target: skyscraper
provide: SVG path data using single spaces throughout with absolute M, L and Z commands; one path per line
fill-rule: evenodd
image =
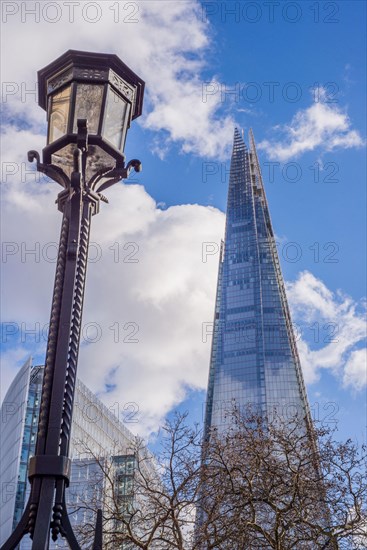
M 231 420 L 227 413 L 235 406 L 240 408 L 249 405 L 270 416 L 274 411 L 286 418 L 297 412 L 310 420 L 309 408 L 280 266 L 267 202 L 252 130 L 249 136 L 250 149 L 246 147 L 240 132 L 235 129 L 230 172 L 225 237 L 220 259 L 211 356 L 205 419 L 205 432 L 207 437 L 211 428 L 224 429 Z
M 115 466 L 113 470 L 116 480 L 117 498 L 127 512 L 133 501 L 132 481 L 134 474 L 134 436 L 124 425 L 81 381 L 77 379 L 70 454 L 72 460 L 70 486 L 67 492 L 68 509 L 72 525 L 79 527 L 84 524 L 94 524 L 94 513 L 83 506 L 84 499 L 97 507 L 103 508 L 104 500 L 111 489 L 106 483 L 100 467 L 95 457 L 99 457 L 99 461 L 112 459 Z M 0 477 L 1 483 L 0 520 L 0 545 L 4 542 L 20 520 L 29 492 L 30 486 L 27 479 L 29 458 L 34 454 L 38 427 L 38 419 L 44 366 L 33 366 L 30 358 L 19 371 L 11 384 L 2 404 L 1 411 Z M 50 543 L 50 548 L 70 548 L 62 538 Z M 21 550 L 31 549 L 31 539 L 25 536 L 20 545 Z M 120 454 L 115 457 L 117 449 Z

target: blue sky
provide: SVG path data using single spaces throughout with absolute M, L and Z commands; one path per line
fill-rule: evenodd
M 39 182 L 25 173 L 26 150 L 45 146 L 45 119 L 32 94 L 24 94 L 34 86 L 36 71 L 69 48 L 116 53 L 147 82 L 144 116 L 130 127 L 126 149 L 127 158 L 141 158 L 144 170 L 133 181 L 110 190 L 110 202 L 95 219 L 92 237 L 101 252 L 100 262 L 90 262 L 84 321 L 87 327 L 81 349 L 79 370 L 82 380 L 113 408 L 117 401 L 122 411 L 127 403 L 138 402 L 142 421 L 132 427 L 146 433 L 156 429 L 164 417 L 177 407 L 190 409 L 192 419 L 201 417 L 209 362 L 210 342 L 202 342 L 202 324 L 212 320 L 218 258 L 215 254 L 203 263 L 201 252 L 204 242 L 219 243 L 223 233 L 231 142 L 234 125 L 254 132 L 293 317 L 299 331 L 299 346 L 311 403 L 323 421 L 337 418 L 341 436 L 364 437 L 366 407 L 365 348 L 363 316 L 366 292 L 365 233 L 366 178 L 365 167 L 365 22 L 365 2 L 208 2 L 182 1 L 132 2 L 135 11 L 130 23 L 127 2 L 120 2 L 118 15 L 113 2 L 79 2 L 72 19 L 63 2 L 56 8 L 31 16 L 23 7 L 34 8 L 35 2 L 10 2 L 3 17 L 2 30 L 4 128 L 3 133 L 4 243 L 13 243 L 14 254 L 3 257 L 3 334 L 2 375 L 5 388 L 29 353 L 41 364 L 46 346 L 41 328 L 48 322 L 54 264 L 41 254 L 49 242 L 57 241 L 60 218 L 53 205 L 57 190 L 54 183 Z M 138 325 L 139 343 L 114 342 L 116 325 L 125 337 L 127 321 Z M 138 263 L 112 261 L 117 247 L 123 260 L 132 249 L 137 250 Z M 16 54 L 20 36 L 30 46 L 26 61 Z M 40 249 L 39 259 L 23 253 L 26 246 Z M 25 333 L 34 326 L 39 338 Z

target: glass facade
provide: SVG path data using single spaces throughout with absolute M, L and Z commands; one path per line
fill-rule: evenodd
M 0 512 L 0 544 L 5 541 L 12 530 L 17 496 L 19 500 L 17 487 L 23 439 L 25 409 L 25 405 L 27 399 L 29 384 L 29 373 L 31 361 L 30 358 L 18 372 L 5 397 L 1 408 L 0 453 L 0 483 L 1 489 Z
M 119 507 L 120 512 L 127 520 L 134 511 L 135 496 L 134 491 L 134 482 L 136 463 L 136 459 L 134 454 L 129 454 L 122 456 L 114 456 L 113 459 L 115 485 L 114 488 L 114 495 L 115 501 Z M 129 542 L 120 542 L 118 547 L 122 550 L 133 550 L 137 548 L 135 545 Z M 121 523 L 115 520 L 112 526 L 113 530 L 124 532 L 124 528 Z
M 231 422 L 230 413 L 234 406 L 238 408 L 249 406 L 270 416 L 275 411 L 283 417 L 291 417 L 296 412 L 309 418 L 309 409 L 279 262 L 264 188 L 252 132 L 250 132 L 250 150 L 246 146 L 242 136 L 236 128 L 231 162 L 227 209 L 225 241 L 222 247 L 220 260 L 205 421 L 206 435 L 211 428 L 224 429 Z
M 29 458 L 34 455 L 36 442 L 40 400 L 42 387 L 43 367 L 34 367 L 31 372 L 24 419 L 24 425 L 19 465 L 18 477 L 13 522 L 13 530 L 21 518 L 22 513 L 26 502 L 26 496 L 28 481 L 27 475 Z
M 72 460 L 70 486 L 66 494 L 70 521 L 74 527 L 95 523 L 94 513 L 82 506 L 84 502 L 91 502 L 102 508 L 108 493 L 111 489 L 103 478 L 102 471 L 96 459 L 91 458 L 90 452 L 101 460 L 112 460 L 114 465 L 115 485 L 121 508 L 128 513 L 131 509 L 134 501 L 133 482 L 135 471 L 135 459 L 131 452 L 135 440 L 134 436 L 118 419 L 81 381 L 77 378 L 73 417 L 70 456 Z M 30 486 L 27 476 L 29 459 L 34 453 L 37 433 L 39 408 L 44 366 L 33 366 L 30 358 L 20 370 L 14 379 L 4 399 L 1 409 L 0 484 L 2 492 L 0 506 L 0 545 L 4 543 L 20 519 L 29 496 Z M 68 545 L 62 538 L 55 542 L 50 541 L 50 548 L 67 549 Z M 31 550 L 32 540 L 27 535 L 18 547 L 22 550 Z M 89 548 L 90 544 L 82 545 L 83 548 Z M 133 547 L 125 545 L 127 550 Z M 116 456 L 116 451 L 122 454 Z
M 116 482 L 115 487 L 115 497 L 120 506 L 121 512 L 128 515 L 128 514 L 132 513 L 134 498 L 134 486 L 135 464 L 135 455 L 131 454 L 132 455 L 117 456 L 113 457 L 114 469 L 114 473 Z

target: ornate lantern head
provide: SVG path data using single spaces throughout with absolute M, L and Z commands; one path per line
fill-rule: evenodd
M 43 162 L 61 168 L 69 177 L 73 169 L 73 152 L 77 144 L 78 120 L 86 119 L 88 123 L 88 153 L 86 170 L 87 180 L 100 171 L 123 165 L 125 140 L 131 121 L 141 115 L 144 90 L 144 82 L 115 55 L 70 50 L 38 72 L 39 104 L 47 112 L 48 126 L 47 146 L 43 150 Z

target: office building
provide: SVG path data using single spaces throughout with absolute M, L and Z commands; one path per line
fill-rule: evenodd
M 92 524 L 95 520 L 94 512 L 83 506 L 84 502 L 91 502 L 93 506 L 102 508 L 108 490 L 100 466 L 94 457 L 98 457 L 98 461 L 111 460 L 115 464 L 116 486 L 121 504 L 127 511 L 133 502 L 132 480 L 134 473 L 134 436 L 114 414 L 78 379 L 76 387 L 70 454 L 72 461 L 70 486 L 67 491 L 68 509 L 72 525 Z M 28 498 L 30 486 L 27 477 L 28 461 L 35 451 L 43 373 L 43 366 L 33 366 L 30 358 L 19 371 L 11 384 L 1 407 L 1 433 L 0 468 L 1 490 L 0 515 L 0 545 L 6 540 L 19 521 Z M 21 550 L 31 549 L 31 539 L 25 536 L 20 545 Z M 51 542 L 50 548 L 69 548 L 62 538 L 55 543 Z
M 275 412 L 283 417 L 291 417 L 296 412 L 304 418 L 310 418 L 309 408 L 280 266 L 266 197 L 253 135 L 251 131 L 249 137 L 250 149 L 247 148 L 240 132 L 236 128 L 234 140 L 230 171 L 225 236 L 220 259 L 205 419 L 205 433 L 207 438 L 211 429 L 226 430 L 231 420 L 230 412 L 234 406 L 245 412 L 248 406 L 270 417 Z

